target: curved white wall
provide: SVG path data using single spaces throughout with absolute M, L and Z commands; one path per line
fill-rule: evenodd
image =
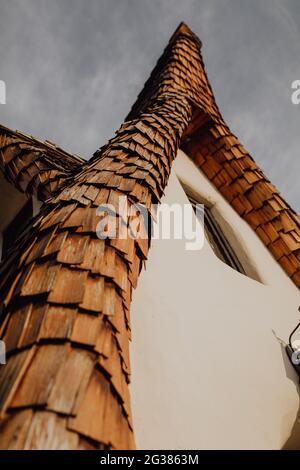
M 132 309 L 132 324 L 133 340 L 131 348 L 132 372 L 131 390 L 137 448 L 180 449 L 281 448 L 288 439 L 296 419 L 299 405 L 297 379 L 276 336 L 285 341 L 298 320 L 299 292 L 248 225 L 242 220 L 187 157 L 181 151 L 175 162 L 164 201 L 187 203 L 187 198 L 175 174 L 212 202 L 233 229 L 248 252 L 263 283 L 258 282 L 238 273 L 220 261 L 207 243 L 201 251 L 186 251 L 184 240 L 153 240 L 146 269 L 141 275 L 137 289 L 134 293 Z

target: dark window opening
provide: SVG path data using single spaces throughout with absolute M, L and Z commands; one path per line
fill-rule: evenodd
M 6 228 L 3 233 L 2 257 L 3 259 L 10 248 L 11 248 L 15 241 L 20 235 L 24 229 L 29 220 L 33 215 L 33 208 L 32 199 L 31 197 L 23 207 L 12 221 Z

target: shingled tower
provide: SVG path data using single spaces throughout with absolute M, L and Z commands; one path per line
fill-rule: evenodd
M 57 147 L 0 127 L 0 168 L 11 184 L 27 194 L 37 196 L 44 203 L 38 215 L 31 219 L 2 262 L 0 276 L 1 300 L 1 336 L 7 346 L 7 365 L 0 368 L 0 405 L 1 417 L 0 446 L 4 449 L 132 449 L 135 445 L 129 393 L 130 374 L 129 343 L 131 335 L 130 312 L 132 289 L 136 287 L 140 271 L 147 258 L 150 239 L 113 239 L 101 240 L 96 236 L 97 208 L 101 204 L 114 203 L 121 194 L 127 196 L 129 204 L 142 203 L 151 212 L 151 205 L 160 201 L 167 184 L 172 163 L 181 146 L 237 212 L 254 230 L 296 286 L 300 287 L 300 219 L 284 200 L 229 129 L 219 111 L 206 75 L 200 51 L 202 42 L 182 23 L 176 30 L 128 116 L 114 137 L 87 162 L 68 154 Z

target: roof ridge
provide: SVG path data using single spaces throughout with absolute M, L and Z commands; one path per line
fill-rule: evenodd
M 31 134 L 29 134 L 23 131 L 16 129 L 15 130 L 7 127 L 2 124 L 0 124 L 0 132 L 2 131 L 1 130 L 11 135 L 15 135 L 24 138 L 28 141 L 33 141 L 46 147 L 50 150 L 54 149 L 59 152 L 81 163 L 87 162 L 84 158 L 79 155 L 65 150 L 61 147 L 55 143 L 50 141 L 51 140 L 45 139 L 43 140 Z

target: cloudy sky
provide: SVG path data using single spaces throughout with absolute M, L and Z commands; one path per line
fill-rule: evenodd
M 126 115 L 172 33 L 180 21 L 184 20 L 202 40 L 204 61 L 220 109 L 231 128 L 295 209 L 300 211 L 299 175 L 300 171 L 299 149 L 300 145 L 300 107 L 291 103 L 291 82 L 300 78 L 300 0 L 50 0 L 0 0 L 0 78 L 7 83 L 7 105 L 0 105 L 1 123 L 52 141 L 69 151 L 88 157 L 114 133 Z

